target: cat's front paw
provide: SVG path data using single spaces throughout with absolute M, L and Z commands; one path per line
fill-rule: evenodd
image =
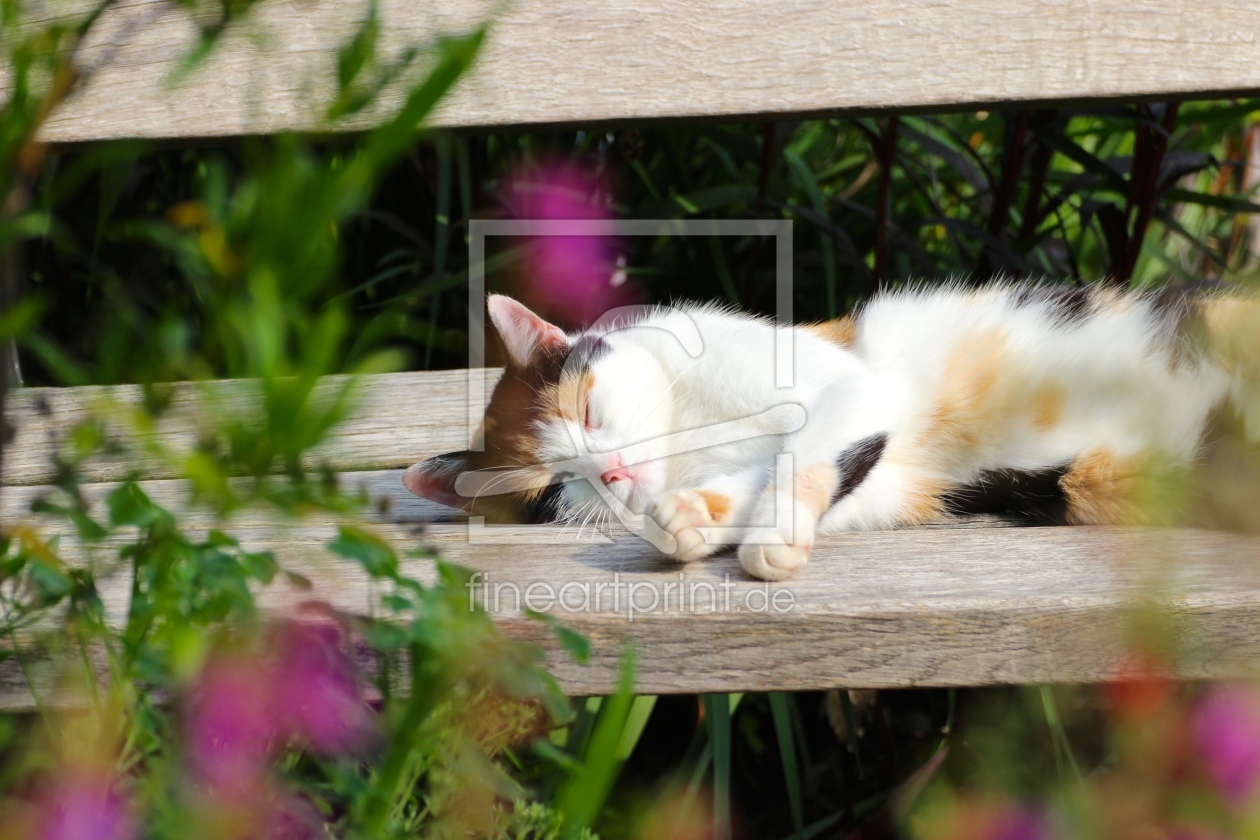
M 648 508 L 647 513 L 662 529 L 675 538 L 676 550 L 665 555 L 680 562 L 689 562 L 712 554 L 720 546 L 708 544 L 699 529 L 719 524 L 719 512 L 715 511 L 703 492 L 687 489 L 681 489 L 667 492 L 659 496 Z
M 742 568 L 753 577 L 769 581 L 783 580 L 791 576 L 807 562 L 814 543 L 815 528 L 813 518 L 801 508 L 795 508 L 796 520 L 790 532 L 778 527 L 760 527 L 748 532 L 738 550 L 738 557 Z

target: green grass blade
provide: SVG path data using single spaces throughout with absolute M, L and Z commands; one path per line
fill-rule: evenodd
M 848 690 L 840 689 L 839 694 L 844 718 L 849 734 L 849 743 L 852 748 L 860 780 L 865 778 L 864 764 L 862 760 L 859 739 L 859 730 L 855 710 Z
M 657 695 L 644 695 L 635 697 L 617 750 L 617 760 L 623 762 L 627 760 L 633 752 L 640 739 L 657 701 Z
M 731 701 L 729 695 L 721 694 L 705 695 L 703 699 L 712 750 L 714 799 L 714 837 L 718 840 L 730 840 L 732 833 L 730 791 L 731 763 Z
M 451 208 L 452 176 L 452 142 L 449 136 L 438 136 L 435 141 L 437 165 L 436 227 L 434 237 L 434 256 L 433 277 L 442 277 L 445 273 Z M 424 370 L 431 369 L 433 337 L 436 334 L 442 296 L 438 291 L 430 304 L 429 335 L 425 342 Z
M 1063 776 L 1062 761 L 1066 761 L 1077 782 L 1082 781 L 1081 773 L 1073 752 L 1062 720 L 1058 713 L 1057 707 L 1050 686 L 1040 686 L 1040 695 L 1047 722 L 1050 729 L 1055 750 L 1056 762 L 1059 766 L 1059 775 Z
M 830 221 L 826 201 L 818 184 L 808 166 L 801 157 L 789 149 L 783 153 L 795 178 L 808 197 L 815 212 Z M 835 318 L 838 314 L 837 289 L 837 271 L 835 249 L 833 240 L 826 232 L 820 229 L 819 233 L 820 243 L 823 255 L 828 311 L 828 317 Z
M 803 801 L 791 723 L 792 707 L 788 695 L 781 692 L 770 692 L 768 696 L 773 722 L 778 742 L 796 840 L 804 840 Z
M 624 735 L 632 706 L 632 691 L 636 666 L 636 658 L 631 647 L 623 653 L 617 692 L 603 703 L 584 754 L 581 771 L 567 779 L 558 794 L 557 809 L 564 815 L 567 837 L 574 838 L 580 836 L 582 829 L 590 826 L 599 814 L 620 769 L 622 763 L 618 758 L 618 747 Z

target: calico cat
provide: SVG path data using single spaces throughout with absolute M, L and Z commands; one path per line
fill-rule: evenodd
M 490 295 L 488 312 L 508 354 L 506 371 L 495 388 L 479 433 L 485 450 L 450 453 L 414 465 L 403 476 L 407 489 L 420 496 L 501 519 L 580 521 L 609 518 L 613 508 L 642 515 L 670 537 L 664 553 L 685 563 L 737 544 L 741 566 L 758 579 L 782 580 L 806 563 L 817 533 L 908 526 L 931 521 L 952 505 L 1006 492 L 1012 500 L 1047 486 L 1061 500 L 1066 521 L 1077 524 L 1155 523 L 1167 515 L 1146 486 L 1189 468 L 1199 457 L 1213 416 L 1230 409 L 1259 432 L 1260 305 L 1244 295 L 1121 292 L 1111 288 L 1008 284 L 979 288 L 947 286 L 882 294 L 849 318 L 791 329 L 790 386 L 783 383 L 784 336 L 771 322 L 707 304 L 650 309 L 569 336 L 507 296 Z M 456 490 L 460 474 L 493 477 Z M 733 420 L 745 423 L 741 435 L 720 434 Z M 799 412 L 795 424 L 784 425 L 783 405 Z M 683 430 L 695 431 L 686 447 L 674 445 Z

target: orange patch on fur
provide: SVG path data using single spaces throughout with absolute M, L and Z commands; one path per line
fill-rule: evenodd
M 1096 450 L 1077 458 L 1059 481 L 1067 502 L 1069 523 L 1081 525 L 1127 525 L 1143 523 L 1147 519 L 1137 502 L 1140 466 L 1136 459 L 1120 457 L 1108 450 Z
M 908 491 L 898 516 L 898 524 L 907 526 L 924 524 L 939 519 L 944 511 L 942 498 L 950 488 L 950 484 L 942 479 L 925 479 Z
M 1004 331 L 994 329 L 969 336 L 954 349 L 945 365 L 941 388 L 926 425 L 919 436 L 919 443 L 950 459 L 977 447 L 982 442 L 984 434 L 1002 419 L 1002 415 L 1010 411 L 1013 395 L 1003 378 L 1009 369 L 1004 360 L 1009 338 Z
M 577 422 L 584 418 L 590 391 L 594 383 L 594 375 L 588 370 L 583 370 L 578 373 L 566 375 L 557 384 L 546 386 L 542 392 L 543 401 L 545 406 L 544 417 L 558 417 Z
M 1046 382 L 1037 388 L 1030 398 L 1028 406 L 1031 413 L 1032 425 L 1036 428 L 1043 431 L 1053 428 L 1061 421 L 1066 393 L 1062 385 L 1055 382 Z
M 703 499 L 708 508 L 710 516 L 714 521 L 719 523 L 725 520 L 730 513 L 731 505 L 731 499 L 723 494 L 708 490 L 696 490 L 697 494 Z
M 834 464 L 818 464 L 796 472 L 793 477 L 794 499 L 797 503 L 803 504 L 816 517 L 821 517 L 830 506 L 832 496 L 839 483 L 839 473 Z
M 846 316 L 841 318 L 819 323 L 806 325 L 802 328 L 818 337 L 847 349 L 852 348 L 856 341 L 856 322 L 852 317 Z

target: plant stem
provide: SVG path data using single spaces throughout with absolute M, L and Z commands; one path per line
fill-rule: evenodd
M 891 172 L 900 121 L 898 116 L 889 118 L 879 149 L 880 157 L 880 170 L 875 222 L 874 291 L 878 292 L 883 289 L 887 275 L 887 261 L 886 232 L 888 217 L 889 194 L 891 187 Z

